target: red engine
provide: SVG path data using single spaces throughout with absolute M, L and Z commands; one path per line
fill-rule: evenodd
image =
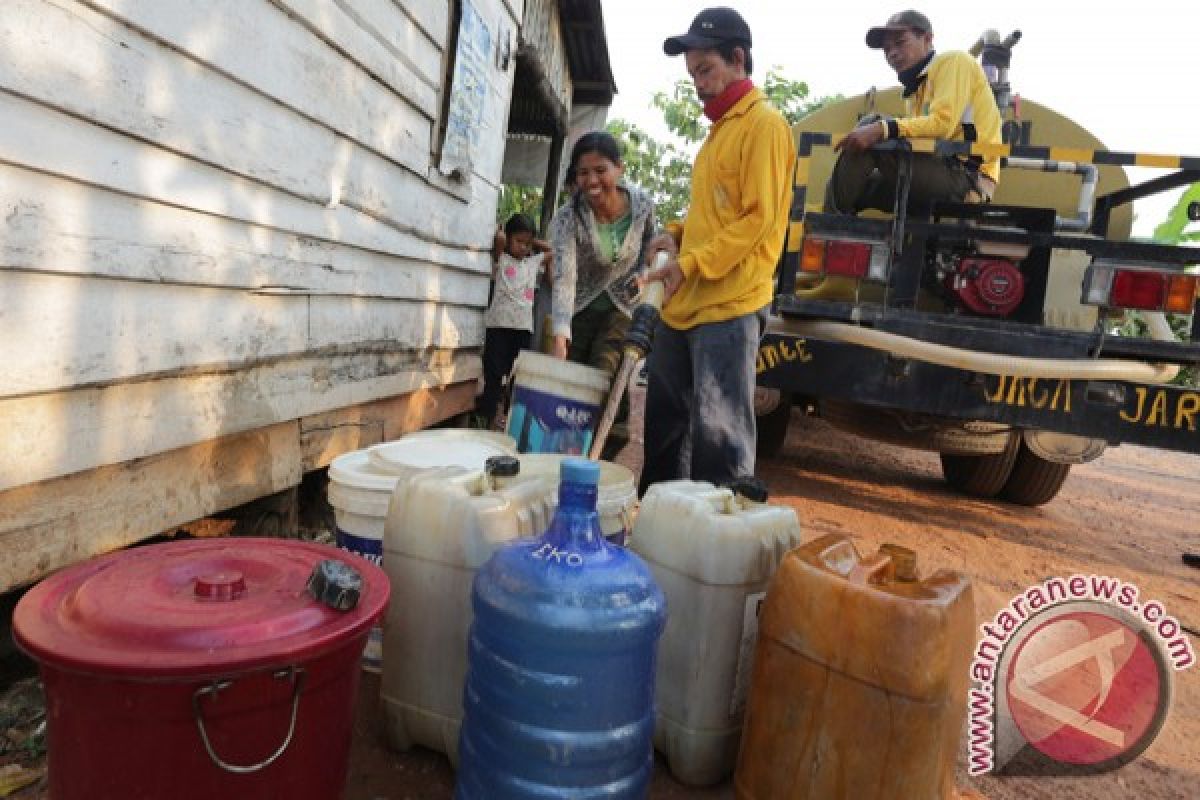
M 1020 305 L 1025 291 L 1024 278 L 1017 266 L 1011 261 L 999 258 L 973 256 L 961 258 L 956 270 L 945 277 L 945 286 L 966 309 L 981 315 L 1002 317 L 1008 315 Z

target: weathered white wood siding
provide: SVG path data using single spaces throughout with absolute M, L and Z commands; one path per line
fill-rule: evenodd
M 142 509 L 145 529 L 96 536 L 96 546 L 62 537 L 35 562 L 39 571 L 144 536 L 297 481 L 307 452 L 327 463 L 331 447 L 302 442 L 307 420 L 328 418 L 399 395 L 464 384 L 478 377 L 489 260 L 513 70 L 491 69 L 484 125 L 469 175 L 457 181 L 438 172 L 436 155 L 453 16 L 449 1 L 421 0 L 3 0 L 0 7 L 0 430 L 0 552 L 58 524 L 77 532 L 82 521 L 70 502 L 54 508 L 54 487 L 68 475 L 82 498 L 88 472 L 177 451 L 180 460 L 162 475 L 173 475 L 224 440 L 241 455 L 269 429 L 271 467 L 255 461 L 258 480 L 226 492 L 227 479 L 194 482 L 189 501 L 172 500 L 159 519 Z M 490 29 L 516 32 L 523 9 L 521 0 L 471 0 Z M 427 407 L 415 420 L 428 425 L 438 414 Z M 32 576 L 0 574 L 1 587 Z M 443 393 L 461 407 L 470 392 Z

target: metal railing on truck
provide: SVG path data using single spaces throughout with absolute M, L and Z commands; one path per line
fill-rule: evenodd
M 907 214 L 907 169 L 902 169 L 891 219 L 870 219 L 808 210 L 809 175 L 814 147 L 829 147 L 837 140 L 832 134 L 800 134 L 790 229 L 778 272 L 773 323 L 759 353 L 759 384 L 798 394 L 843 399 L 866 404 L 965 419 L 984 420 L 1200 453 L 1200 392 L 1184 387 L 1158 385 L 1157 380 L 1081 380 L 1029 373 L 1017 376 L 1002 369 L 958 369 L 819 335 L 822 326 L 840 325 L 841 330 L 878 331 L 901 339 L 1031 362 L 1065 359 L 1189 365 L 1200 365 L 1200 314 L 1195 314 L 1189 343 L 1114 336 L 1107 331 L 1103 306 L 1093 331 L 1071 331 L 1042 325 L 1041 312 L 1051 249 L 1078 250 L 1091 259 L 1088 281 L 1102 268 L 1119 275 L 1126 264 L 1138 279 L 1149 264 L 1167 283 L 1192 280 L 1184 268 L 1200 261 L 1200 249 L 1104 238 L 1113 208 L 1135 199 L 1200 180 L 1200 158 L 1047 147 L 1012 147 L 919 140 L 900 144 L 907 164 L 913 153 L 1040 161 L 1058 170 L 1064 164 L 1112 164 L 1176 170 L 1171 174 L 1090 200 L 1085 230 L 1063 231 L 1055 210 L 993 204 L 938 203 L 927 218 Z M 968 245 L 983 233 L 988 241 L 1027 247 L 1042 273 L 1023 304 L 1005 319 L 918 310 L 916 300 L 929 242 L 942 246 Z M 801 263 L 807 237 L 881 244 L 884 258 L 847 259 L 862 280 L 874 278 L 884 292 L 872 302 L 822 299 L 796 292 Z M 1196 311 L 1194 279 L 1184 308 L 1179 295 L 1173 300 L 1179 313 Z

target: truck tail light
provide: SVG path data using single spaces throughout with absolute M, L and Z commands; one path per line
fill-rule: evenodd
M 1085 279 L 1083 303 L 1115 308 L 1157 311 L 1186 314 L 1192 313 L 1197 291 L 1198 276 L 1161 271 L 1143 267 L 1130 267 L 1094 262 L 1089 268 Z
M 1197 294 L 1198 281 L 1196 276 L 1188 275 L 1171 275 L 1168 280 L 1168 286 L 1164 310 L 1175 313 L 1184 314 L 1189 314 L 1193 312 Z
M 1156 273 L 1119 270 L 1114 274 L 1109 303 L 1118 307 L 1151 310 L 1160 310 L 1163 306 L 1166 283 L 1166 276 Z
M 805 238 L 802 246 L 800 266 L 802 272 L 815 275 L 820 274 L 840 276 L 883 283 L 887 282 L 888 266 L 888 252 L 885 243 L 853 240 L 830 240 L 810 236 Z
M 806 237 L 803 242 L 801 258 L 801 270 L 806 273 L 819 274 L 824 271 L 825 247 L 826 241 L 810 237 Z

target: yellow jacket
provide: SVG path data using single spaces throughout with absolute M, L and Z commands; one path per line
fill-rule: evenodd
M 915 93 L 906 99 L 908 116 L 896 120 L 899 135 L 904 138 L 929 138 L 954 141 L 964 141 L 963 123 L 973 124 L 976 130 L 976 142 L 999 145 L 1002 141 L 1001 119 L 992 90 L 980 64 L 965 51 L 948 51 L 934 56 L 925 73 L 926 77 Z M 999 181 L 999 162 L 995 158 L 984 161 L 979 170 L 995 181 Z
M 760 309 L 772 300 L 774 271 L 788 226 L 796 148 L 788 124 L 758 88 L 754 88 L 713 124 L 693 166 L 689 210 L 683 223 L 667 227 L 680 243 L 679 262 L 685 281 L 662 310 L 662 320 L 674 329 L 685 330 L 704 323 L 726 321 Z

